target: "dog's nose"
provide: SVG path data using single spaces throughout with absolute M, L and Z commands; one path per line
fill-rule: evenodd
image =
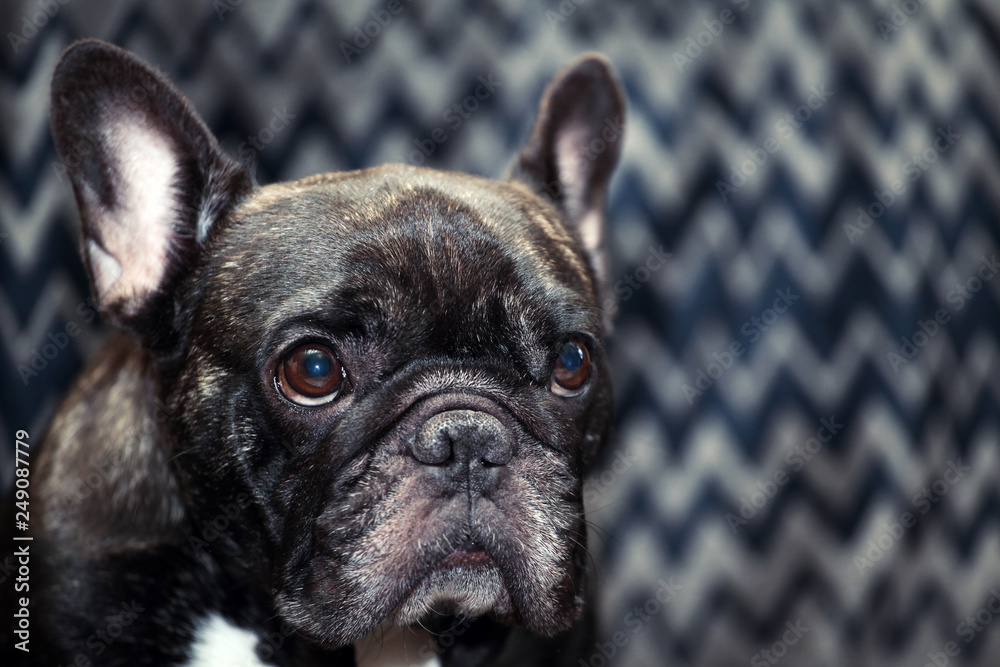
M 507 430 L 499 420 L 485 412 L 470 410 L 449 410 L 435 415 L 428 419 L 417 432 L 412 449 L 414 458 L 426 465 L 441 466 L 452 461 L 463 464 L 471 462 L 485 467 L 506 465 L 513 456 L 513 447 Z

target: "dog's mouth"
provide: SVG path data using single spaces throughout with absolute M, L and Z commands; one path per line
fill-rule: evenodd
M 455 550 L 441 558 L 413 588 L 400 604 L 394 616 L 396 624 L 409 625 L 421 622 L 429 616 L 451 614 L 472 617 L 487 615 L 497 618 L 509 618 L 513 613 L 513 603 L 499 566 L 481 542 L 469 537 L 463 540 Z
M 343 645 L 368 634 L 376 625 L 417 626 L 447 616 L 491 619 L 503 626 L 524 626 L 533 632 L 548 636 L 568 628 L 578 615 L 582 604 L 574 571 L 571 545 L 554 534 L 533 533 L 516 521 L 500 521 L 496 510 L 464 517 L 465 530 L 454 526 L 454 519 L 440 504 L 421 530 L 415 522 L 400 522 L 391 529 L 383 522 L 367 538 L 364 548 L 313 557 L 300 585 L 290 586 L 278 596 L 279 607 L 304 635 L 322 644 Z M 439 525 L 438 530 L 426 528 L 427 523 Z M 455 499 L 454 506 L 466 504 L 460 499 Z
M 453 552 L 442 559 L 437 565 L 437 569 L 444 570 L 451 568 L 474 568 L 497 567 L 493 560 L 481 544 L 477 543 L 473 538 L 466 538 L 464 542 Z

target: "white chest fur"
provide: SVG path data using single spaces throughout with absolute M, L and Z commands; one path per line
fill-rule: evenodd
M 440 662 L 435 652 L 433 639 L 427 631 L 393 627 L 380 629 L 355 643 L 355 654 L 358 667 L 440 667 Z M 234 625 L 219 615 L 211 615 L 204 620 L 197 631 L 196 637 L 188 667 L 267 667 L 255 653 L 259 638 L 252 632 Z
M 210 615 L 202 624 L 198 630 L 192 652 L 192 657 L 187 667 L 266 667 L 258 657 L 255 651 L 259 638 L 248 630 L 236 626 L 218 615 Z

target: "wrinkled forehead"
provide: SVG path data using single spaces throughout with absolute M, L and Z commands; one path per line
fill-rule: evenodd
M 520 186 L 425 169 L 394 167 L 331 175 L 263 188 L 237 211 L 212 252 L 212 273 L 221 288 L 206 296 L 205 310 L 217 317 L 241 318 L 268 328 L 279 327 L 284 319 L 313 316 L 360 335 L 394 328 L 455 341 L 459 346 L 462 332 L 477 331 L 488 325 L 541 342 L 544 332 L 600 331 L 592 274 L 578 245 L 550 208 Z

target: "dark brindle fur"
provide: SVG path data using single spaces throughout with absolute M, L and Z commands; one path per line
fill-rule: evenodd
M 534 132 L 505 181 L 395 164 L 256 188 L 248 172 L 225 156 L 185 99 L 156 71 L 115 46 L 85 41 L 66 51 L 53 81 L 53 129 L 81 210 L 84 258 L 100 308 L 124 333 L 114 338 L 76 383 L 53 422 L 32 474 L 38 571 L 32 663 L 69 665 L 81 654 L 99 664 L 187 664 L 208 615 L 279 641 L 260 654 L 273 664 L 351 664 L 351 644 L 385 624 L 446 626 L 461 617 L 478 618 L 443 657 L 446 665 L 494 664 L 499 653 L 518 664 L 576 664 L 577 638 L 589 628 L 581 480 L 608 430 L 610 402 L 602 292 L 601 213 L 606 184 L 618 155 L 619 137 L 604 137 L 604 151 L 587 149 L 610 120 L 621 123 L 622 99 L 615 79 L 600 56 L 583 57 L 560 74 L 546 93 Z M 318 341 L 334 349 L 347 374 L 342 396 L 319 408 L 295 405 L 274 382 L 277 367 L 297 341 Z M 551 390 L 552 371 L 567 340 L 580 341 L 592 359 L 585 390 L 575 397 Z M 132 600 L 141 608 L 118 639 L 97 651 L 87 638 Z M 97 465 L 101 481 L 81 500 L 78 481 Z

